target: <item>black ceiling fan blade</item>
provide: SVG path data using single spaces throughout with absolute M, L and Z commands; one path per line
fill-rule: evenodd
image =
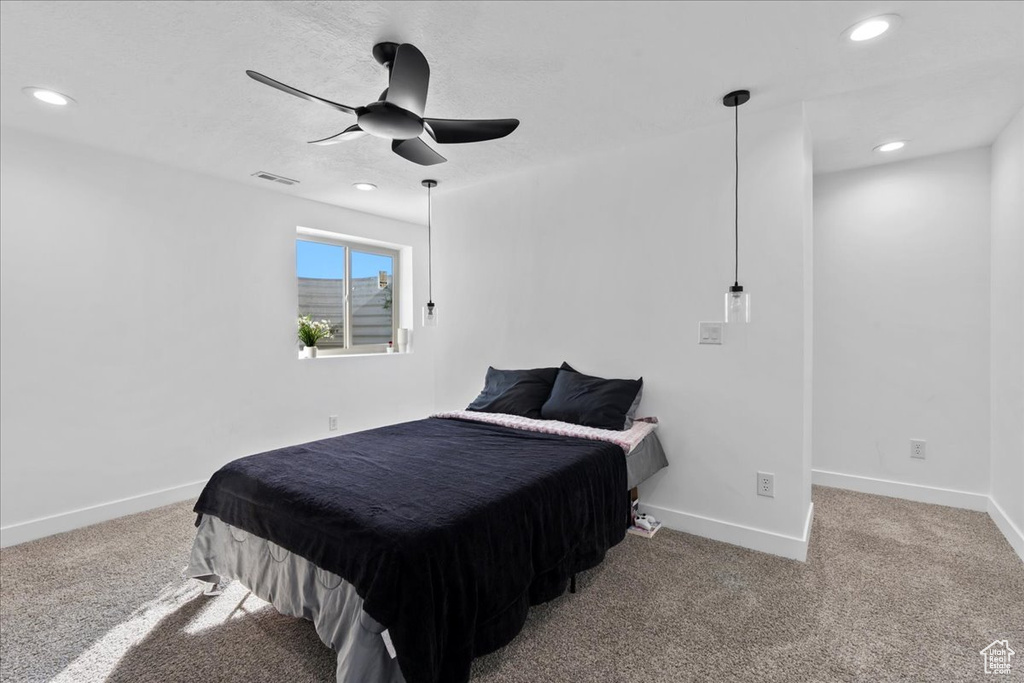
M 356 124 L 339 133 L 329 137 L 317 140 L 311 141 L 307 144 L 325 145 L 329 145 L 346 142 L 360 138 L 368 134 Z
M 413 138 L 402 140 L 392 140 L 392 150 L 397 154 L 408 160 L 421 165 L 428 166 L 445 162 L 447 160 L 431 148 L 419 138 Z
M 314 102 L 322 103 L 349 114 L 357 114 L 357 110 L 349 106 L 330 101 L 294 88 L 257 72 L 250 70 L 245 71 L 249 77 L 259 82 L 294 96 Z
M 454 120 L 426 118 L 424 122 L 427 131 L 435 141 L 441 144 L 468 143 L 497 139 L 508 135 L 518 127 L 520 121 L 516 119 L 469 120 Z
M 410 44 L 403 44 L 398 47 L 391 69 L 386 100 L 422 118 L 426 101 L 430 71 L 426 58 L 416 47 Z

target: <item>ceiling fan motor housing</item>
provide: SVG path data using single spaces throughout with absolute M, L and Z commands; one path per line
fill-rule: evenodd
M 379 101 L 370 104 L 360 110 L 358 118 L 359 127 L 374 136 L 390 139 L 409 139 L 417 137 L 424 131 L 423 120 L 411 112 L 389 102 Z

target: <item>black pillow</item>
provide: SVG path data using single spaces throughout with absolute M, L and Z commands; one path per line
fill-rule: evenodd
M 556 420 L 598 428 L 620 431 L 630 427 L 638 405 L 642 390 L 643 380 L 606 379 L 585 375 L 577 372 L 564 362 L 556 378 L 549 397 L 541 408 L 542 419 Z
M 640 377 L 640 387 L 636 394 L 635 398 L 626 413 L 622 430 L 627 430 L 632 427 L 640 404 L 642 400 L 643 392 L 643 381 Z M 570 372 L 578 372 L 567 363 L 563 361 L 559 369 Z
M 477 398 L 466 408 L 470 411 L 509 414 L 537 419 L 541 419 L 541 408 L 549 396 L 555 379 L 559 372 L 558 368 L 545 368 L 521 370 L 501 370 L 489 367 L 486 375 L 484 388 Z

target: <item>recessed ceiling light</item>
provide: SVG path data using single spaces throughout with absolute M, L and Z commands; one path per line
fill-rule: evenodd
M 892 152 L 901 149 L 905 146 L 905 141 L 893 141 L 886 143 L 882 144 L 874 148 L 874 151 L 885 152 Z
M 58 106 L 65 106 L 75 103 L 75 100 L 71 97 L 55 91 L 43 88 L 35 87 L 27 87 L 22 89 L 26 95 L 30 95 L 36 99 L 48 104 Z
M 359 190 L 364 191 L 372 191 L 378 188 L 375 184 L 363 182 L 358 182 L 353 184 L 353 187 Z
M 860 22 L 849 28 L 845 31 L 843 35 L 853 42 L 862 42 L 871 40 L 877 38 L 895 27 L 900 23 L 900 15 L 890 14 L 870 18 Z

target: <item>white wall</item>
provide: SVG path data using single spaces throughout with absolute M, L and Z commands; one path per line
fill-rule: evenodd
M 816 176 L 814 192 L 815 254 L 814 469 L 826 472 L 979 494 L 972 506 L 983 508 L 989 485 L 989 216 L 990 210 L 989 149 L 981 148 L 851 171 Z M 927 440 L 926 460 L 910 459 L 910 439 Z
M 433 407 L 432 330 L 416 331 L 415 354 L 297 361 L 295 333 L 296 297 L 294 242 L 297 224 L 414 246 L 417 291 L 425 291 L 425 228 L 409 225 L 4 128 L 2 132 L 2 212 L 0 216 L 0 375 L 0 506 L 5 544 L 189 495 L 223 462 L 251 453 L 328 436 L 327 415 L 339 414 L 341 433 L 425 416 Z M 35 524 L 25 522 L 170 488 L 170 492 Z
M 992 147 L 991 332 L 991 496 L 998 509 L 990 511 L 1020 555 L 1024 557 L 1024 416 L 1024 109 L 1017 114 Z
M 653 512 L 679 528 L 792 556 L 799 556 L 810 505 L 809 466 L 809 357 L 810 149 L 801 106 L 741 116 L 741 280 L 752 293 L 753 324 L 727 329 L 723 347 L 697 346 L 697 321 L 723 319 L 723 295 L 732 281 L 733 162 L 731 117 L 723 110 L 723 123 L 637 148 L 611 151 L 456 191 L 436 190 L 434 220 L 434 291 L 443 324 L 437 330 L 437 407 L 462 408 L 480 391 L 487 365 L 506 368 L 556 365 L 566 359 L 582 372 L 611 377 L 645 377 L 643 414 L 661 417 L 661 434 L 671 465 L 642 488 L 642 499 Z M 754 490 L 757 470 L 775 473 L 776 498 L 758 497 Z

